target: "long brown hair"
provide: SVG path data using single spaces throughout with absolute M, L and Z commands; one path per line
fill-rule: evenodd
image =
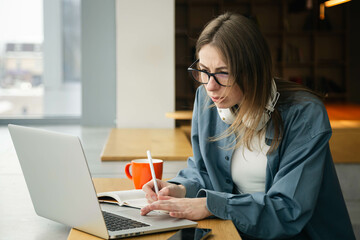
M 202 47 L 208 44 L 218 49 L 228 67 L 230 76 L 240 88 L 243 94 L 241 105 L 236 112 L 236 121 L 230 126 L 228 130 L 219 136 L 215 136 L 210 140 L 219 140 L 235 133 L 237 142 L 235 148 L 244 143 L 247 148 L 251 149 L 251 141 L 253 137 L 263 131 L 257 131 L 256 129 L 264 113 L 265 107 L 271 95 L 271 85 L 274 78 L 271 54 L 267 43 L 265 39 L 254 22 L 246 17 L 238 14 L 230 13 L 225 13 L 212 20 L 207 24 L 197 40 L 196 47 L 196 52 L 197 56 Z M 277 107 L 271 116 L 274 127 L 274 139 L 271 144 L 270 152 L 277 148 L 280 142 L 283 123 Z M 287 94 L 283 95 L 284 91 L 304 90 L 305 88 L 297 84 L 288 82 L 284 84 L 285 81 L 280 81 L 282 83 L 279 90 L 282 101 Z M 251 123 L 245 125 L 244 121 Z

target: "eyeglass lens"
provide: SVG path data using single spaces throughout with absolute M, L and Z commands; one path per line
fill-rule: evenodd
M 192 70 L 191 73 L 193 78 L 197 81 L 201 83 L 206 84 L 209 82 L 211 76 L 215 77 L 217 81 L 218 82 L 222 85 L 228 85 L 229 75 L 224 73 L 218 73 L 210 75 L 210 74 L 205 72 L 194 70 Z

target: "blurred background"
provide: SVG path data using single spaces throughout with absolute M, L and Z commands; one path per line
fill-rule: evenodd
M 325 95 L 325 105 L 332 121 L 333 133 L 331 149 L 335 160 L 336 168 L 355 232 L 360 240 L 360 148 L 360 61 L 359 0 L 353 0 L 329 7 L 324 0 L 105 0 L 0 0 L 0 182 L 1 194 L 0 213 L 5 218 L 0 219 L 0 239 L 14 238 L 12 229 L 18 222 L 13 212 L 7 209 L 8 204 L 17 205 L 16 212 L 28 228 L 17 232 L 15 238 L 22 239 L 29 234 L 36 239 L 48 239 L 49 232 L 57 239 L 65 239 L 70 228 L 39 218 L 35 215 L 7 128 L 8 123 L 34 126 L 80 136 L 92 176 L 97 177 L 124 177 L 124 162 L 101 162 L 100 157 L 112 128 L 169 128 L 180 127 L 189 135 L 192 108 L 197 85 L 189 77 L 186 70 L 194 60 L 196 40 L 204 25 L 214 17 L 226 11 L 236 12 L 246 15 L 257 23 L 268 42 L 272 55 L 275 76 L 302 84 Z M 180 161 L 166 165 L 165 178 L 173 177 L 187 162 Z M 178 117 L 177 113 L 186 113 L 186 118 Z M 171 117 L 165 117 L 165 113 L 176 113 Z

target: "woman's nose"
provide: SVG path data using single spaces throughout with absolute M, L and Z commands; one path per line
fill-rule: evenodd
M 208 83 L 206 85 L 207 90 L 212 91 L 219 89 L 221 87 L 216 81 L 214 77 L 215 76 L 210 76 Z

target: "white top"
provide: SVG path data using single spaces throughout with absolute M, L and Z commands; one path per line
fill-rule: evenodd
M 241 146 L 234 151 L 232 158 L 231 167 L 231 171 L 233 182 L 234 182 L 239 193 L 244 193 L 265 192 L 265 179 L 267 162 L 267 158 L 266 154 L 270 147 L 265 144 L 265 133 L 255 137 L 251 143 L 252 152 L 247 147 Z

